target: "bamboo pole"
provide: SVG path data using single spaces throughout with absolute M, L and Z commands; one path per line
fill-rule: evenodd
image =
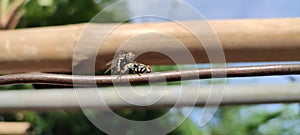
M 189 106 L 204 106 L 209 95 L 213 97 L 222 97 L 220 105 L 258 104 L 263 103 L 283 103 L 300 102 L 300 83 L 291 83 L 289 84 L 250 84 L 236 85 L 230 84 L 225 87 L 221 84 L 215 85 L 211 92 L 211 85 L 206 86 L 202 85 L 199 87 L 183 85 L 184 86 L 151 86 L 156 89 L 151 91 L 151 95 L 143 96 L 137 95 L 133 91 L 140 93 L 148 93 L 151 87 L 143 86 L 139 86 L 130 88 L 126 87 L 117 87 L 118 93 L 114 87 L 109 87 L 97 89 L 89 88 L 83 88 L 75 90 L 73 89 L 61 89 L 58 91 L 52 89 L 46 90 L 30 90 L 22 91 L 16 90 L 4 91 L 0 91 L 0 112 L 5 112 L 29 109 L 31 110 L 46 111 L 63 109 L 68 110 L 80 110 L 79 104 L 86 109 L 100 109 L 108 106 L 115 109 L 128 108 L 141 108 L 145 107 L 148 108 L 173 107 L 177 101 L 176 107 Z M 207 105 L 215 106 L 218 103 L 219 99 L 215 99 Z M 128 99 L 137 103 L 145 105 L 145 106 L 134 105 L 124 99 Z M 219 96 L 211 95 L 212 93 L 216 94 L 216 93 L 220 94 Z M 103 95 L 103 100 L 100 100 L 100 95 Z M 148 106 L 152 101 L 158 101 Z M 224 95 L 222 92 L 222 88 L 224 88 Z M 181 99 L 177 100 L 180 95 Z M 181 90 L 185 92 L 180 93 Z M 159 100 L 155 99 L 160 98 Z
M 245 62 L 268 61 L 300 61 L 300 18 L 287 18 L 285 19 L 230 20 L 224 20 L 208 21 L 209 24 L 217 34 L 222 44 L 227 62 Z M 0 74 L 37 71 L 48 72 L 69 72 L 72 68 L 72 59 L 75 47 L 81 35 L 82 31 L 86 28 L 87 24 L 72 25 L 25 29 L 0 31 Z M 105 63 L 111 60 L 117 48 L 125 41 L 134 36 L 150 31 L 155 31 L 172 35 L 182 42 L 191 52 L 197 63 L 202 63 L 209 62 L 204 49 L 198 41 L 196 41 L 194 36 L 182 27 L 174 23 L 148 23 L 144 24 L 124 24 L 117 28 L 103 43 L 101 49 L 102 53 L 98 55 L 96 66 L 97 70 L 106 70 Z M 182 50 L 173 46 L 174 41 L 167 37 L 153 34 L 153 36 L 143 36 L 133 42 L 129 49 L 136 51 L 145 50 L 145 48 L 158 48 L 168 50 L 173 53 L 180 54 Z M 155 53 L 148 53 L 138 58 L 140 62 L 148 64 L 174 64 L 168 57 Z M 89 38 L 108 36 L 100 31 L 115 25 L 113 24 L 95 24 L 95 28 L 100 34 L 90 34 Z M 203 23 L 201 21 L 184 22 L 194 26 Z M 87 58 L 83 56 L 81 60 L 79 59 L 77 64 L 83 61 Z M 191 63 L 183 59 L 180 64 Z M 203 40 L 210 40 L 210 36 Z M 89 52 L 87 48 L 87 56 Z
M 3 135 L 25 135 L 29 133 L 27 131 L 30 127 L 30 123 L 26 122 L 0 122 L 0 134 Z

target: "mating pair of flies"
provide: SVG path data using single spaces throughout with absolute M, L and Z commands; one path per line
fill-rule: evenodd
M 108 66 L 112 66 L 106 70 L 105 73 L 111 70 L 111 73 L 115 75 L 120 75 L 120 76 L 124 74 L 138 74 L 138 75 L 146 73 L 150 73 L 151 71 L 151 69 L 149 65 L 147 65 L 140 63 L 136 61 L 135 60 L 136 55 L 132 52 L 122 51 L 119 55 L 118 53 L 118 57 L 117 57 L 106 64 Z

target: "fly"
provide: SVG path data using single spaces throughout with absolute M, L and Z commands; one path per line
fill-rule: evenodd
M 105 73 L 111 70 L 111 73 L 116 75 L 129 74 L 137 74 L 139 75 L 145 73 L 150 73 L 151 71 L 151 67 L 148 65 L 143 64 L 136 61 L 134 61 L 135 57 L 135 54 L 132 52 L 122 51 L 122 53 L 120 53 L 116 59 L 111 61 L 107 63 L 107 65 L 111 65 L 111 68 L 107 69 L 105 72 Z

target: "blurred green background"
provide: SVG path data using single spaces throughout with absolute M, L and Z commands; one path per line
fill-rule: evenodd
M 235 135 L 270 134 L 274 135 L 289 134 L 299 134 L 300 130 L 296 126 L 300 124 L 299 104 L 277 104 L 275 105 L 263 105 L 241 106 L 228 106 L 219 108 L 213 119 L 204 127 L 199 127 L 192 116 L 185 120 L 180 126 L 170 133 L 173 135 L 197 135 L 201 134 L 208 135 Z M 104 7 L 116 1 L 114 0 L 26 0 L 21 9 L 25 11 L 23 16 L 20 20 L 17 28 L 39 27 L 46 26 L 60 25 L 87 22 Z M 31 123 L 32 127 L 30 130 L 30 134 L 41 135 L 63 135 L 67 134 L 76 135 L 82 135 L 80 134 L 91 135 L 104 134 L 91 123 L 88 120 L 82 112 L 72 112 L 61 110 L 60 111 L 50 112 L 41 112 L 23 111 L 12 113 L 4 113 L 0 114 L 0 121 L 26 121 Z M 155 110 L 139 110 L 125 109 L 116 111 L 120 115 L 127 118 L 137 120 L 153 119 L 167 112 L 169 109 Z M 20 89 L 37 89 L 54 87 L 47 85 L 18 85 L 14 86 L 10 86 L 0 87 L 1 90 Z M 115 18 L 115 14 L 114 11 L 106 12 L 107 16 L 103 22 L 118 22 L 118 18 Z M 177 67 L 171 66 L 155 66 L 152 70 L 159 71 L 173 70 Z M 185 114 L 179 113 L 174 113 L 174 118 L 180 118 Z M 172 83 L 169 85 L 176 85 L 176 83 Z M 197 111 L 201 110 L 200 106 Z M 209 80 L 205 83 L 209 84 Z M 117 125 L 115 128 L 118 129 Z

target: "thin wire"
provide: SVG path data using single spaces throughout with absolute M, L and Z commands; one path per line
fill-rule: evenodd
M 187 80 L 201 79 L 218 78 L 243 77 L 266 76 L 281 75 L 285 75 L 300 74 L 300 64 L 278 64 L 276 65 L 252 66 L 247 66 L 233 67 L 212 69 L 208 68 L 204 68 L 191 70 L 159 72 L 156 72 L 147 74 L 143 74 L 140 76 L 135 74 L 127 75 L 122 75 L 121 78 L 115 75 L 86 76 L 82 75 L 67 75 L 61 74 L 39 73 L 32 73 L 12 74 L 0 76 L 0 86 L 3 85 L 28 84 L 45 84 L 56 85 L 75 86 L 73 85 L 82 86 L 94 85 L 103 86 L 123 85 L 134 84 L 143 84 L 163 82 L 167 81 L 167 82 Z

